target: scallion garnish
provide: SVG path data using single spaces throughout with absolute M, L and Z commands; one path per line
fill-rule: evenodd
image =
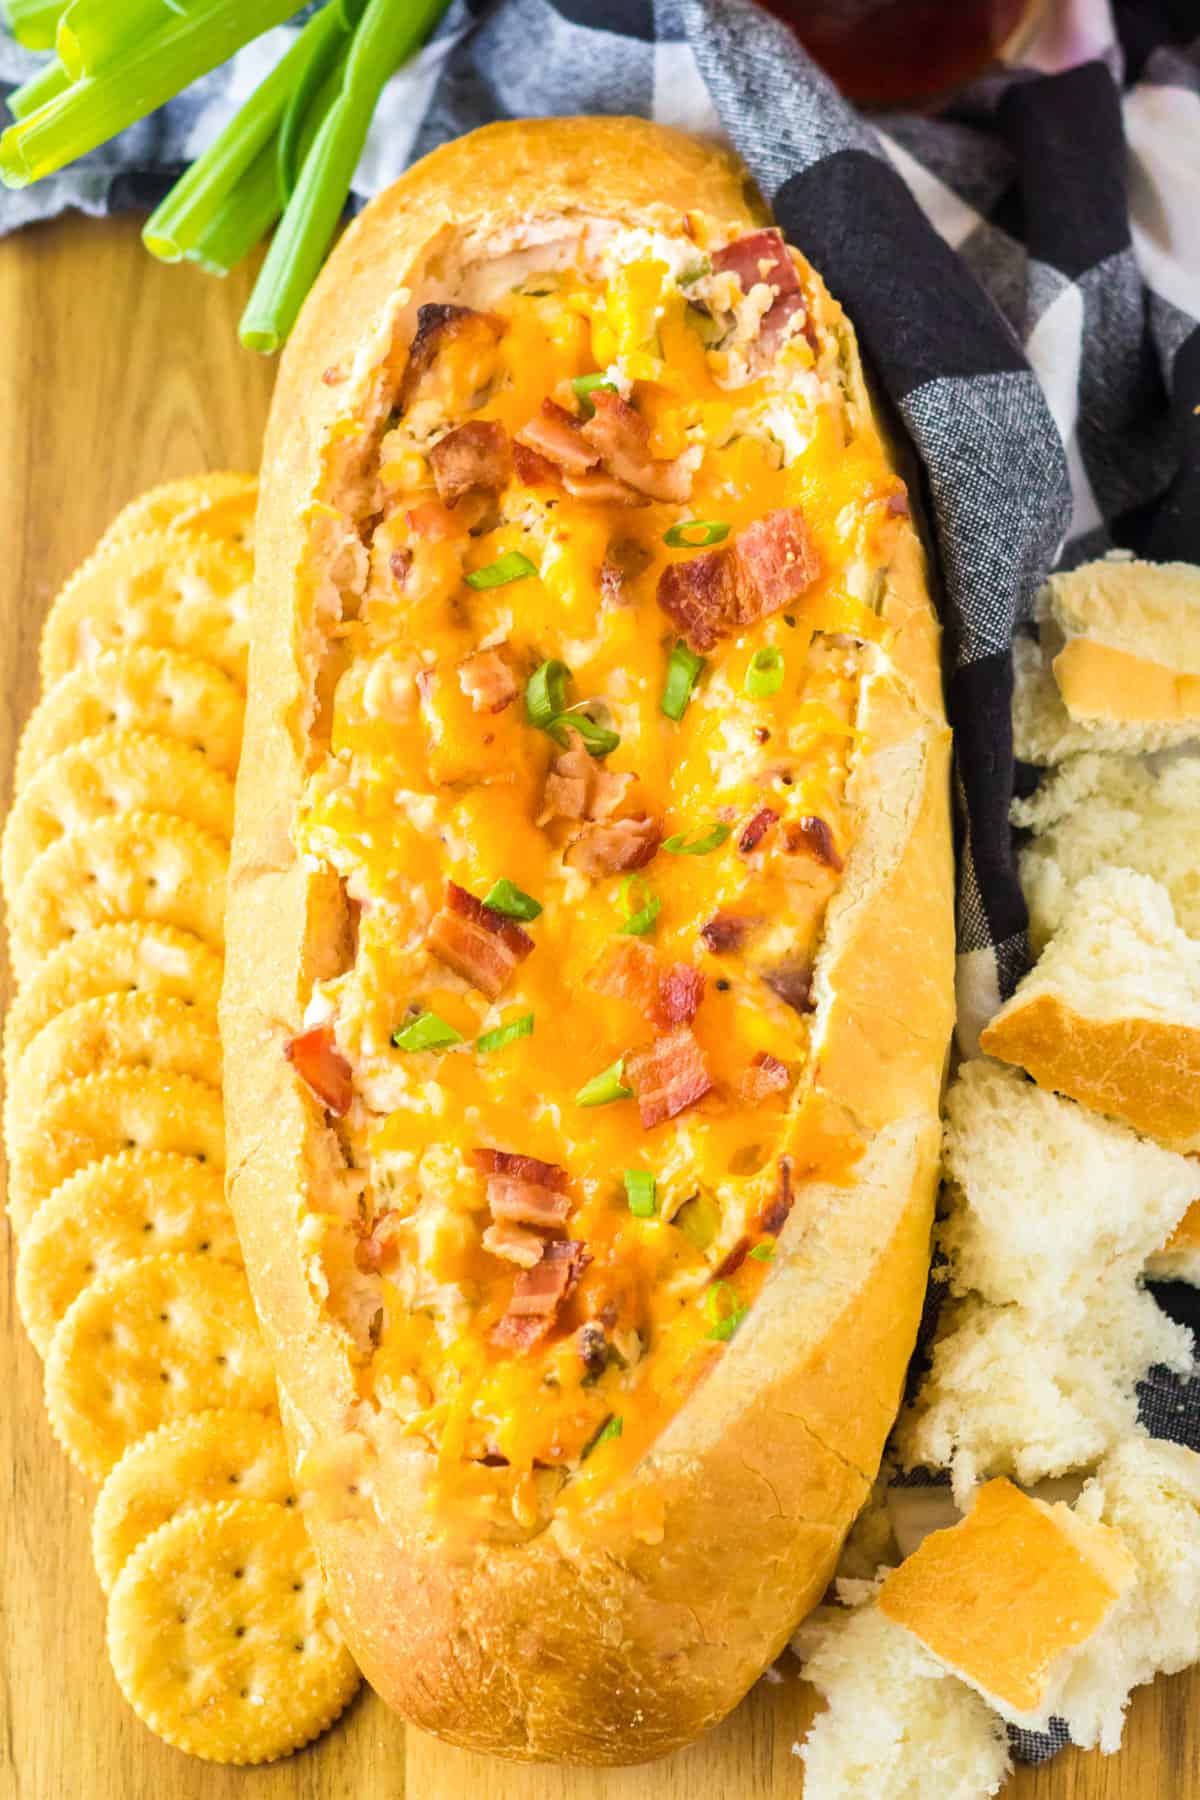
M 534 1025 L 534 1014 L 529 1012 L 506 1024 L 482 1034 L 476 1041 L 476 1049 L 483 1054 L 502 1048 L 516 1040 L 533 1035 Z
M 71 0 L 59 19 L 55 41 L 59 59 L 72 80 L 95 74 L 117 62 L 132 46 L 155 31 L 164 21 L 165 6 L 161 0 L 92 0 Z
M 784 681 L 785 663 L 782 651 L 772 645 L 755 651 L 748 668 L 745 679 L 745 691 L 751 698 L 760 699 L 771 697 L 779 691 Z
M 538 573 L 537 566 L 519 551 L 509 551 L 493 562 L 467 574 L 464 579 L 471 588 L 478 590 L 486 590 L 510 584 Z
M 28 50 L 48 50 L 54 47 L 58 23 L 66 0 L 5 0 L 4 13 L 16 41 Z
M 590 754 L 596 757 L 605 756 L 618 747 L 621 734 L 594 721 L 584 711 L 567 711 L 551 719 L 545 729 L 561 744 L 568 745 L 567 727 L 578 732 Z
M 565 708 L 567 687 L 571 675 L 566 663 L 551 659 L 542 662 L 530 677 L 525 690 L 526 713 L 529 723 L 539 729 L 545 730 Z
M 582 1459 L 586 1459 L 598 1447 L 605 1442 L 621 1438 L 623 1426 L 621 1415 L 611 1415 L 582 1450 Z
M 705 1312 L 712 1326 L 707 1335 L 710 1339 L 729 1341 L 747 1314 L 748 1306 L 739 1304 L 732 1289 L 724 1281 L 714 1281 L 705 1293 Z
M 666 680 L 660 704 L 663 714 L 677 722 L 681 720 L 689 702 L 695 682 L 705 667 L 706 659 L 692 652 L 683 641 L 678 640 L 669 658 Z
M 656 1211 L 656 1177 L 649 1171 L 629 1169 L 624 1172 L 624 1181 L 630 1213 L 635 1217 L 646 1218 L 653 1217 Z
M 678 279 L 678 285 L 682 288 L 687 288 L 710 273 L 712 265 L 709 258 L 705 255 L 699 262 L 681 274 Z
M 623 1084 L 622 1079 L 624 1064 L 623 1056 L 606 1069 L 589 1080 L 575 1095 L 576 1104 L 585 1107 L 593 1107 L 631 1098 L 633 1090 Z
M 396 1048 L 406 1051 L 426 1051 L 447 1048 L 465 1041 L 456 1029 L 434 1012 L 425 1011 L 394 1033 L 392 1041 Z
M 71 78 L 56 58 L 51 60 L 19 87 L 12 90 L 8 96 L 6 104 L 12 117 L 17 120 L 21 120 L 65 91 L 71 84 Z
M 775 1252 L 775 1244 L 773 1240 L 764 1240 L 755 1246 L 749 1251 L 749 1255 L 752 1259 L 765 1262 L 773 1259 Z
M 671 854 L 700 855 L 708 853 L 722 846 L 730 835 L 730 826 L 723 823 L 717 823 L 708 832 L 689 842 L 686 833 L 676 834 L 664 840 L 661 846 L 662 850 Z
M 541 904 L 506 878 L 496 881 L 485 896 L 483 904 L 504 916 L 524 921 L 533 921 L 544 911 Z
M 731 529 L 729 522 L 714 520 L 689 520 L 679 522 L 668 528 L 664 535 L 664 542 L 671 547 L 701 548 L 720 543 L 727 537 Z
M 621 888 L 621 902 L 626 912 L 626 919 L 621 929 L 624 934 L 637 936 L 644 935 L 652 928 L 661 911 L 662 900 L 652 893 L 644 876 L 637 872 L 626 875 Z
M 595 409 L 590 396 L 597 390 L 616 392 L 616 386 L 605 373 L 599 372 L 572 379 L 571 385 L 580 403 L 582 415 L 587 419 L 593 415 Z

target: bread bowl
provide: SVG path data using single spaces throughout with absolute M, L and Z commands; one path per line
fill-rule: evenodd
M 223 1008 L 232 1201 L 330 1600 L 369 1679 L 409 1719 L 451 1741 L 511 1757 L 608 1764 L 644 1761 L 682 1745 L 732 1708 L 825 1587 L 847 1528 L 867 1494 L 897 1404 L 924 1294 L 953 989 L 947 733 L 924 556 L 867 391 L 851 328 L 815 273 L 771 231 L 741 168 L 724 153 L 638 120 L 540 120 L 490 127 L 428 156 L 354 222 L 323 272 L 284 356 L 264 450 L 245 755 L 239 780 Z M 462 493 L 447 449 L 464 409 L 483 430 L 456 447 L 507 451 L 541 421 L 502 487 Z M 538 1271 L 565 1262 L 547 1327 L 516 1327 L 531 1235 Z M 713 925 L 730 889 L 772 904 L 741 950 Z M 792 605 L 751 578 L 765 514 Z M 686 1093 L 654 1079 L 658 1044 L 701 1056 Z M 607 702 L 562 716 L 562 659 Z M 494 585 L 522 544 L 539 557 L 519 586 Z M 544 1231 L 500 1203 L 533 1185 Z M 537 1013 L 533 1038 L 504 1035 L 516 1002 Z M 630 860 L 592 855 L 611 818 Z M 759 728 L 788 746 L 782 765 L 767 766 Z M 747 385 L 787 437 L 747 415 Z M 753 650 L 770 678 L 745 695 Z M 622 970 L 594 973 L 617 942 Z

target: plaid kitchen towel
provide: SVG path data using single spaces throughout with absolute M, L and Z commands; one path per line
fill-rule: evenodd
M 855 322 L 868 359 L 917 448 L 937 542 L 949 647 L 948 704 L 957 744 L 959 996 L 965 1039 L 1011 990 L 1027 963 L 1025 920 L 1006 813 L 1014 779 L 1010 717 L 1012 637 L 1045 573 L 1121 545 L 1156 558 L 1200 559 L 1200 22 L 1194 0 L 1062 0 L 1017 65 L 986 74 L 938 114 L 858 116 L 814 67 L 782 24 L 743 0 L 456 0 L 433 43 L 388 85 L 355 181 L 358 198 L 371 194 L 432 146 L 495 117 L 629 111 L 731 141 L 747 161 L 788 236 L 809 254 Z M 212 137 L 289 43 L 294 26 L 271 32 L 175 102 L 61 176 L 0 200 L 0 231 L 75 206 L 95 213 L 153 201 Z M 1200 1387 L 1154 1372 L 1142 1390 L 1148 1428 L 1200 1448 Z M 0 37 L 0 92 L 29 75 L 37 62 Z M 1170 1309 L 1197 1326 L 1197 1295 L 1177 1286 L 1162 1295 Z M 1022 1738 L 1018 1751 L 1037 1760 L 1058 1741 Z

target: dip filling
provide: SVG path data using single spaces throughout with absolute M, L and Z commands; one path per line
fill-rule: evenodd
M 769 1276 L 777 1239 L 806 1180 L 844 1170 L 854 1149 L 822 1133 L 805 1103 L 811 1084 L 815 953 L 857 829 L 853 774 L 864 752 L 859 699 L 884 635 L 876 610 L 907 496 L 845 380 L 835 306 L 773 230 L 707 243 L 631 229 L 591 230 L 465 270 L 450 299 L 421 307 L 395 369 L 372 477 L 365 584 L 354 613 L 335 628 L 321 749 L 294 832 L 304 858 L 338 873 L 357 923 L 352 966 L 316 987 L 289 1057 L 338 1127 L 357 1207 L 346 1324 L 358 1340 L 361 1392 L 438 1456 L 438 1484 L 523 1532 L 632 1466 L 726 1349 Z

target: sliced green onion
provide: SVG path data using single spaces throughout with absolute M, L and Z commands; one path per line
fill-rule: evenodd
M 617 391 L 615 384 L 602 371 L 572 379 L 571 385 L 581 405 L 582 415 L 586 418 L 593 416 L 595 409 L 590 396 L 598 390 L 613 392 Z
M 566 745 L 570 741 L 566 731 L 568 727 L 578 732 L 590 754 L 596 757 L 604 757 L 619 746 L 620 734 L 609 728 L 599 724 L 581 711 L 568 711 L 552 718 L 544 728 L 561 744 Z
M 164 12 L 164 24 L 132 46 L 116 67 L 77 82 L 5 132 L 0 140 L 0 175 L 8 186 L 20 187 L 53 173 L 150 113 L 203 74 L 229 60 L 248 41 L 287 19 L 297 8 L 297 0 L 263 0 L 251 7 L 242 0 L 195 0 L 186 13 Z
M 435 1013 L 427 1010 L 394 1033 L 392 1041 L 396 1048 L 406 1051 L 425 1051 L 446 1048 L 462 1043 L 464 1039 L 458 1031 Z
M 506 1024 L 482 1034 L 476 1041 L 476 1048 L 479 1052 L 486 1053 L 502 1048 L 516 1040 L 533 1035 L 534 1025 L 534 1014 L 530 1012 Z
M 55 43 L 60 61 L 73 80 L 93 75 L 121 60 L 132 46 L 150 36 L 168 20 L 170 13 L 185 10 L 176 6 L 167 7 L 164 0 L 82 0 L 71 0 L 58 21 Z
M 728 522 L 716 520 L 689 520 L 679 522 L 668 528 L 664 535 L 664 542 L 671 547 L 701 548 L 722 542 L 729 534 L 731 527 Z
M 544 911 L 541 904 L 506 878 L 496 881 L 484 898 L 483 904 L 507 917 L 524 921 L 533 921 Z
M 184 258 L 209 273 L 224 277 L 240 264 L 276 221 L 280 212 L 274 152 L 272 147 L 261 154 L 198 236 L 183 252 Z
M 706 665 L 706 658 L 692 652 L 682 640 L 678 640 L 670 655 L 665 684 L 660 704 L 663 714 L 677 722 L 681 720 L 689 702 L 695 682 Z
M 64 9 L 64 0 L 5 0 L 4 11 L 14 38 L 24 47 L 31 50 L 48 50 L 54 47 L 58 21 Z
M 773 1259 L 776 1247 L 773 1240 L 764 1240 L 750 1250 L 749 1255 L 752 1259 L 765 1262 Z
M 539 729 L 546 729 L 565 708 L 567 687 L 571 674 L 565 663 L 551 659 L 540 664 L 528 681 L 525 692 L 526 713 L 529 723 Z
M 621 1415 L 611 1415 L 584 1448 L 582 1452 L 582 1459 L 586 1459 L 590 1454 L 604 1442 L 619 1439 L 622 1434 L 623 1425 Z
M 705 834 L 689 842 L 686 833 L 675 834 L 664 841 L 661 847 L 664 851 L 672 854 L 699 855 L 708 853 L 722 846 L 730 835 L 731 827 L 723 823 L 717 823 Z
M 745 679 L 745 691 L 751 698 L 760 699 L 771 697 L 779 691 L 783 684 L 785 672 L 785 663 L 782 651 L 772 645 L 755 651 L 748 668 Z
M 629 1169 L 624 1172 L 624 1181 L 630 1213 L 636 1217 L 645 1218 L 654 1217 L 656 1210 L 656 1179 L 652 1172 Z
M 496 588 L 538 574 L 538 568 L 520 551 L 510 551 L 495 561 L 464 576 L 467 584 L 474 589 L 481 590 Z
M 707 1335 L 711 1339 L 728 1342 L 749 1311 L 748 1306 L 739 1304 L 731 1288 L 724 1281 L 714 1281 L 705 1293 L 705 1312 L 711 1323 L 711 1328 Z
M 336 69 L 339 74 L 338 88 L 345 69 L 339 68 L 345 43 L 345 31 L 335 31 L 332 26 L 315 36 L 310 55 L 300 70 L 280 123 L 275 148 L 280 210 L 286 208 L 295 190 L 299 170 L 312 139 L 306 137 L 306 127 L 321 89 Z M 337 4 L 330 9 L 340 25 L 342 11 Z M 321 118 L 336 95 L 331 95 Z
M 644 935 L 652 928 L 661 911 L 662 900 L 652 893 L 644 876 L 637 872 L 626 875 L 621 888 L 621 902 L 626 912 L 626 919 L 620 930 L 625 934 L 639 936 Z
M 240 326 L 241 341 L 249 348 L 269 353 L 278 349 L 287 338 L 335 234 L 382 89 L 396 68 L 422 44 L 446 7 L 447 0 L 411 0 L 403 8 L 393 0 L 368 0 L 350 47 L 338 96 L 327 114 L 305 159 L 283 218 L 272 242 Z
M 711 260 L 705 255 L 698 263 L 682 273 L 678 279 L 678 285 L 682 288 L 688 287 L 709 274 L 712 267 Z
M 622 1079 L 625 1058 L 621 1057 L 606 1069 L 589 1080 L 575 1095 L 576 1104 L 584 1107 L 593 1107 L 631 1098 L 633 1090 L 623 1084 Z
M 21 120 L 67 90 L 71 84 L 71 78 L 55 57 L 47 63 L 23 84 L 10 93 L 6 104 L 13 119 Z
M 275 167 L 275 137 L 292 95 L 306 68 L 328 42 L 344 44 L 347 35 L 338 0 L 334 0 L 304 26 L 294 44 L 203 154 L 176 183 L 147 222 L 142 233 L 144 246 L 160 260 L 174 261 L 197 252 L 206 232 L 231 242 L 230 214 L 248 214 L 263 207 L 266 189 L 257 160 L 266 152 L 273 192 L 270 224 L 281 210 Z M 258 196 L 254 206 L 243 201 L 242 183 L 254 183 Z M 232 267 L 228 250 L 212 257 L 212 263 Z M 312 109 L 307 123 L 314 137 L 318 122 Z M 326 109 L 335 95 L 321 95 Z M 207 265 L 210 257 L 197 255 L 194 259 Z

